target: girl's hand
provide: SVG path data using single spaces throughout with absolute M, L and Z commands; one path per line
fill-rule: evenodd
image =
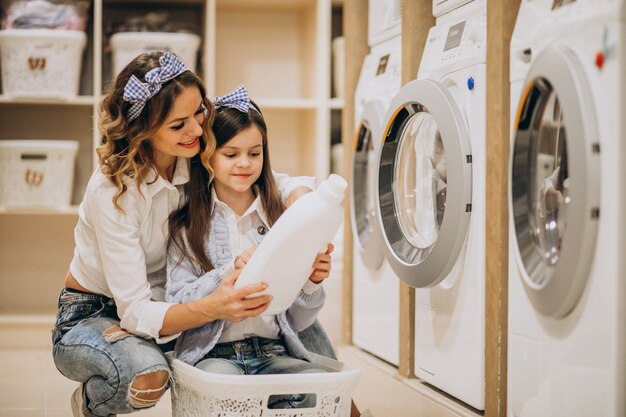
M 309 280 L 316 284 L 320 283 L 329 277 L 330 273 L 331 265 L 331 256 L 330 256 L 334 249 L 334 245 L 329 242 L 326 253 L 319 253 L 316 258 L 313 264 L 314 271 L 309 278 Z
M 235 258 L 234 265 L 235 270 L 239 270 L 243 268 L 248 262 L 250 258 L 254 252 L 256 250 L 257 246 L 252 246 L 244 251 L 241 255 Z
M 245 298 L 264 290 L 269 286 L 265 283 L 260 283 L 250 284 L 240 288 L 235 288 L 234 285 L 241 270 L 237 270 L 223 279 L 219 286 L 214 292 L 203 299 L 211 305 L 205 306 L 213 310 L 206 313 L 214 316 L 218 319 L 239 322 L 250 317 L 256 317 L 267 309 L 272 298 L 270 295 L 262 295 L 250 298 Z

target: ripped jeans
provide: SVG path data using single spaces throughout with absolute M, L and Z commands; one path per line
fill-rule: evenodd
M 61 291 L 56 322 L 52 332 L 53 356 L 56 367 L 66 378 L 85 383 L 84 397 L 89 411 L 95 416 L 104 416 L 129 413 L 155 405 L 158 400 L 145 400 L 136 396 L 142 392 L 131 387 L 136 376 L 158 371 L 171 372 L 161 347 L 151 340 L 135 336 L 119 328 L 120 321 L 117 315 L 114 301 L 107 297 L 66 288 Z M 161 388 L 164 393 L 167 386 Z
M 85 383 L 86 404 L 93 415 L 103 417 L 113 414 L 123 414 L 138 411 L 157 402 L 139 404 L 133 403 L 135 391 L 131 395 L 131 385 L 135 377 L 147 373 L 164 370 L 172 374 L 162 351 L 173 349 L 173 342 L 163 345 L 157 345 L 154 341 L 130 335 L 122 330 L 118 332 L 111 330 L 120 325 L 114 301 L 106 296 L 86 293 L 70 289 L 63 289 L 60 294 L 56 323 L 52 332 L 53 352 L 53 359 L 58 370 L 69 379 Z M 328 337 L 317 319 L 313 325 L 299 333 L 300 339 L 308 351 L 334 358 L 336 357 Z

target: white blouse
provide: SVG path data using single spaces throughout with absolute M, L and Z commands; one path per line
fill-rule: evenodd
M 269 223 L 259 195 L 240 218 L 227 204 L 219 200 L 213 188 L 212 193 L 213 209 L 222 211 L 227 220 L 229 245 L 233 260 L 233 270 L 234 268 L 234 259 L 240 255 L 249 248 L 258 246 L 269 229 Z M 255 336 L 278 340 L 280 331 L 274 315 L 262 315 L 237 322 L 225 321 L 223 330 L 217 343 L 231 342 Z M 304 293 L 311 294 L 322 287 L 321 283 L 316 284 L 308 280 L 303 288 Z
M 138 187 L 133 180 L 126 181 L 127 191 L 121 195 L 118 203 L 124 212 L 115 208 L 112 199 L 118 188 L 97 169 L 90 179 L 82 202 L 79 208 L 79 219 L 74 231 L 75 243 L 74 257 L 70 265 L 70 271 L 78 283 L 88 290 L 115 299 L 121 327 L 136 335 L 153 338 L 159 343 L 166 343 L 179 335 L 159 337 L 165 315 L 172 303 L 164 302 L 166 275 L 166 248 L 168 232 L 168 215 L 184 201 L 183 187 L 189 180 L 189 159 L 178 158 L 172 182 L 154 174 Z M 292 178 L 285 174 L 274 173 L 282 196 L 287 196 L 297 187 L 304 186 L 314 189 L 316 181 L 311 177 L 298 177 Z

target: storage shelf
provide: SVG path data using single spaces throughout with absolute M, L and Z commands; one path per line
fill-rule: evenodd
M 318 105 L 318 101 L 311 99 L 285 99 L 279 98 L 277 99 L 271 98 L 259 99 L 253 99 L 258 104 L 262 111 L 266 109 L 293 109 L 297 110 L 302 109 L 315 109 Z
M 253 0 L 217 0 L 217 5 L 218 11 L 243 9 L 244 10 L 298 10 L 309 6 L 315 4 L 315 0 L 267 0 L 263 1 Z
M 152 12 L 168 13 L 168 23 L 180 26 L 201 36 L 202 42 L 197 55 L 197 71 L 202 74 L 210 97 L 222 95 L 243 83 L 263 111 L 272 144 L 272 163 L 275 169 L 293 175 L 306 175 L 324 178 L 328 177 L 331 136 L 330 122 L 339 118 L 342 101 L 331 99 L 331 39 L 343 33 L 331 24 L 341 22 L 340 0 L 127 0 L 91 0 L 86 31 L 88 41 L 83 55 L 78 96 L 67 100 L 50 97 L 16 97 L 0 87 L 0 140 L 71 140 L 79 142 L 71 201 L 72 206 L 61 208 L 0 208 L 0 233 L 9 237 L 0 248 L 0 310 L 10 316 L 25 311 L 54 311 L 60 277 L 65 275 L 74 250 L 73 233 L 82 199 L 90 177 L 99 164 L 96 149 L 101 142 L 98 125 L 98 104 L 111 86 L 113 54 L 108 38 L 124 20 Z M 17 273 L 28 297 L 15 297 L 14 288 Z M 0 13 L 5 12 L 11 0 L 0 0 Z
M 36 207 L 28 208 L 12 208 L 0 207 L 0 215 L 78 215 L 78 205 L 73 205 L 68 207 L 56 208 L 43 208 L 34 208 Z
M 0 94 L 0 104 L 8 103 L 11 104 L 35 104 L 48 105 L 87 106 L 93 106 L 95 103 L 95 96 L 78 96 L 69 100 L 46 97 L 14 97 L 2 94 Z
M 337 110 L 343 109 L 344 105 L 344 99 L 342 98 L 332 98 L 331 100 L 330 98 L 329 105 L 330 109 Z

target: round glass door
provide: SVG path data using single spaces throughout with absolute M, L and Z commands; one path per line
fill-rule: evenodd
M 409 119 L 401 133 L 397 164 L 394 175 L 397 182 L 394 197 L 394 204 L 397 208 L 400 228 L 404 236 L 412 246 L 418 249 L 419 261 L 427 256 L 437 239 L 445 211 L 447 183 L 446 159 L 442 139 L 435 120 L 428 112 L 419 112 Z
M 354 213 L 356 228 L 355 232 L 361 247 L 366 248 L 371 235 L 371 225 L 373 218 L 374 209 L 370 192 L 371 188 L 371 183 L 369 171 L 371 156 L 373 153 L 372 133 L 366 121 L 363 121 L 360 125 L 357 134 L 356 147 L 354 156 L 353 175 L 354 186 L 353 191 Z
M 568 131 L 563 118 L 563 109 L 558 95 L 549 81 L 544 78 L 537 78 L 531 82 L 524 106 L 525 111 L 518 124 L 513 161 L 513 191 L 514 221 L 518 245 L 520 249 L 521 259 L 528 274 L 528 278 L 535 286 L 541 286 L 551 279 L 559 260 L 562 246 L 568 223 L 572 221 L 568 214 L 568 208 L 573 201 L 568 188 L 570 183 L 568 164 L 567 135 Z
M 469 132 L 463 114 L 449 91 L 437 82 L 429 80 L 414 80 L 406 85 L 395 98 L 391 106 L 394 112 L 389 117 L 389 123 L 384 134 L 378 168 L 378 209 L 389 262 L 398 277 L 413 287 L 422 288 L 436 285 L 445 279 L 459 257 L 467 232 L 471 207 L 471 158 Z
M 375 188 L 378 151 L 380 147 L 380 120 L 383 116 L 382 104 L 372 102 L 365 106 L 361 122 L 358 127 L 354 143 L 354 154 L 352 168 L 352 198 L 351 202 L 352 212 L 352 226 L 355 239 L 355 245 L 360 253 L 362 261 L 368 269 L 378 269 L 384 260 L 383 243 L 379 223 L 376 217 L 375 198 Z
M 564 49 L 550 48 L 540 54 L 531 66 L 519 107 L 512 152 L 510 209 L 513 220 L 518 261 L 523 281 L 529 297 L 538 311 L 545 315 L 562 316 L 572 310 L 582 293 L 592 259 L 599 213 L 598 200 L 598 157 L 599 145 L 593 143 L 597 138 L 595 131 L 595 116 L 592 108 L 586 108 L 590 102 L 588 87 L 580 65 L 573 54 Z

